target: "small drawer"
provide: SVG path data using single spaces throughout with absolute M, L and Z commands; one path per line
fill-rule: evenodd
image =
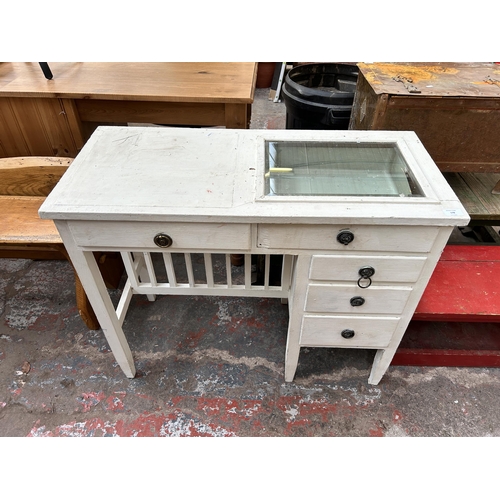
M 307 291 L 305 309 L 307 312 L 330 313 L 381 314 L 401 314 L 412 291 L 412 287 L 378 287 L 373 285 L 363 290 L 356 285 L 339 285 L 309 284 Z
M 362 225 L 349 227 L 333 225 L 274 224 L 260 224 L 258 228 L 257 247 L 262 248 L 276 249 L 319 250 L 362 251 L 429 252 L 440 228 L 424 226 L 374 226 Z M 353 237 L 352 241 L 346 245 L 338 241 L 337 237 L 341 231 L 349 231 Z
M 249 250 L 251 243 L 251 229 L 250 224 L 236 224 L 161 222 L 126 222 L 96 221 L 88 222 L 72 221 L 70 225 L 71 231 L 78 245 L 86 247 L 126 249 L 128 248 L 154 250 L 162 250 L 155 244 L 154 239 L 157 234 L 163 233 L 169 236 L 172 242 L 168 249 L 170 251 L 189 249 L 199 250 L 242 251 Z
M 399 321 L 399 317 L 361 317 L 349 316 L 321 316 L 303 315 L 302 328 L 300 342 L 300 346 L 319 347 L 338 347 L 361 348 L 383 348 L 388 346 Z
M 309 278 L 312 280 L 335 281 L 348 281 L 357 282 L 360 277 L 359 271 L 362 267 L 369 266 L 375 270 L 375 274 L 371 278 L 373 283 L 387 282 L 406 283 L 413 283 L 417 281 L 420 275 L 427 257 L 376 256 L 372 255 L 363 256 L 341 255 L 328 255 L 326 256 L 313 256 L 311 265 Z

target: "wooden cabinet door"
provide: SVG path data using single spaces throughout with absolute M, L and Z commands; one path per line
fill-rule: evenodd
M 69 99 L 35 98 L 23 98 L 1 97 L 0 102 L 0 157 L 23 156 L 54 156 L 75 157 L 84 144 L 81 124 L 73 101 Z

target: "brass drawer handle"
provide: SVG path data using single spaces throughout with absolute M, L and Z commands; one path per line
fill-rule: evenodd
M 167 248 L 171 246 L 173 242 L 172 238 L 169 236 L 163 233 L 158 233 L 154 238 L 153 240 L 155 244 L 159 247 L 163 248 Z

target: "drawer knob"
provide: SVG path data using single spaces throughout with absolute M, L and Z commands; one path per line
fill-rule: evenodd
M 341 332 L 341 336 L 346 339 L 350 339 L 354 337 L 355 333 L 353 330 L 349 329 L 345 329 Z
M 350 299 L 350 305 L 354 307 L 361 306 L 365 303 L 365 299 L 363 297 L 359 296 L 355 296 Z
M 371 266 L 364 266 L 360 268 L 358 272 L 360 277 L 357 283 L 360 288 L 367 288 L 372 285 L 371 275 L 372 277 L 375 273 L 375 269 Z
M 349 230 L 341 230 L 337 235 L 337 241 L 342 244 L 344 245 L 348 245 L 350 243 L 354 240 L 354 234 Z
M 173 242 L 172 238 L 164 233 L 160 233 L 154 236 L 154 243 L 159 247 L 163 248 L 167 248 L 171 246 Z

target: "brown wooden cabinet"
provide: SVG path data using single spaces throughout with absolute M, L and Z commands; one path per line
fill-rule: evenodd
M 349 129 L 358 130 L 414 130 L 441 171 L 448 172 L 500 172 L 500 66 L 493 63 L 384 63 L 364 64 L 360 63 L 358 81 Z

